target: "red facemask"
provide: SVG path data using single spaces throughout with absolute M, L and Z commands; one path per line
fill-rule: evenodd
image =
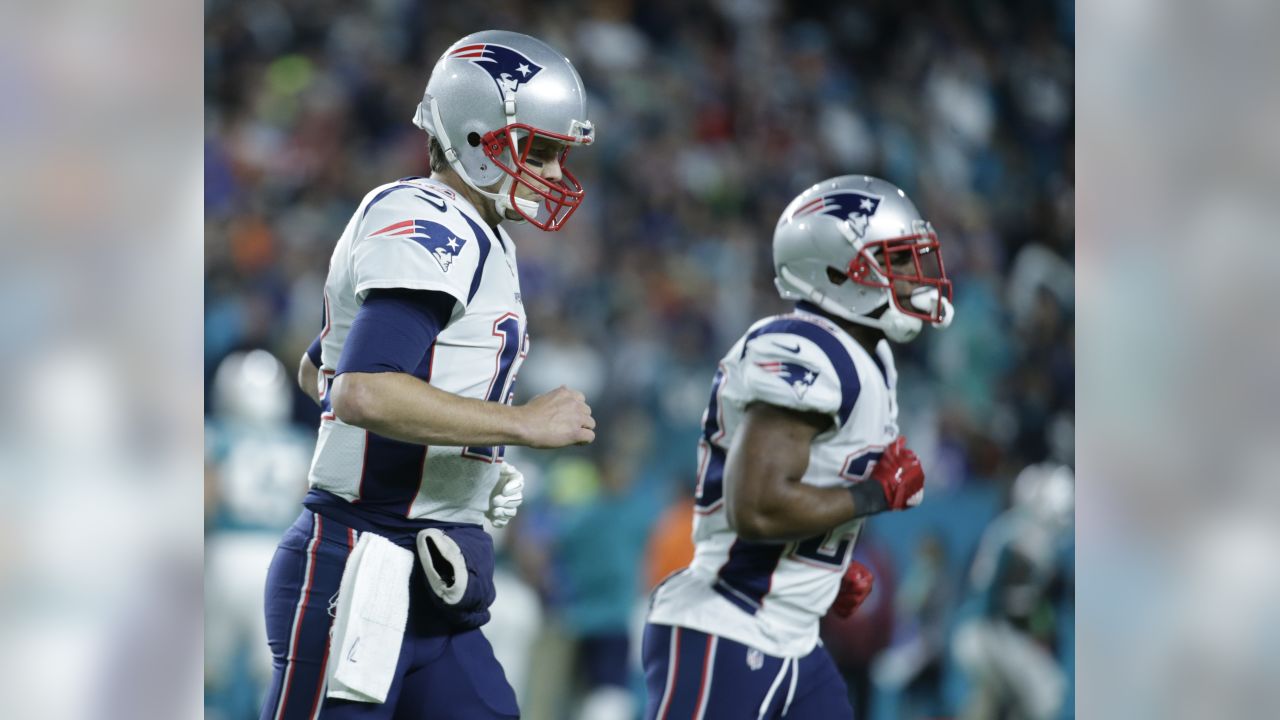
M 909 304 L 905 306 L 893 290 L 895 282 L 902 281 L 918 287 L 936 288 L 940 296 L 952 301 L 952 283 L 947 277 L 937 237 L 931 227 L 926 226 L 922 232 L 878 241 L 867 242 L 851 262 L 846 274 L 853 281 L 868 287 L 887 289 L 897 309 L 904 314 L 932 323 L 942 322 L 944 309 L 940 301 L 934 303 L 931 311 L 923 311 Z M 908 254 L 911 259 L 910 266 L 903 272 L 895 271 L 895 266 L 904 267 Z
M 508 192 L 510 206 L 526 220 L 544 231 L 560 230 L 583 201 L 585 190 L 565 165 L 570 146 L 590 144 L 591 138 L 584 139 L 545 131 L 524 124 L 516 123 L 486 134 L 482 139 L 484 154 L 499 168 L 514 179 Z M 561 179 L 549 180 L 540 176 L 536 170 L 527 164 L 528 153 L 538 138 L 550 139 L 565 145 L 559 156 Z M 516 191 L 521 185 L 536 194 L 540 199 L 538 213 L 529 215 L 516 200 Z M 520 146 L 519 139 L 524 139 L 523 150 Z

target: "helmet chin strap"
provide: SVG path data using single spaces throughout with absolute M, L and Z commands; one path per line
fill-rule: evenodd
M 807 299 L 828 312 L 851 322 L 881 330 L 891 340 L 898 343 L 909 342 L 919 335 L 924 323 L 921 319 L 904 314 L 891 302 L 886 299 L 889 304 L 884 313 L 878 319 L 851 313 L 849 309 L 827 296 L 811 284 L 803 280 L 784 266 L 779 268 L 780 275 L 789 283 L 799 290 Z
M 885 311 L 879 318 L 860 318 L 852 321 L 874 326 L 880 328 L 890 340 L 899 343 L 905 343 L 914 340 L 919 334 L 923 328 L 923 320 L 904 314 L 890 301 Z
M 454 148 L 452 143 L 442 129 L 443 124 L 440 117 L 437 100 L 433 97 L 430 102 L 430 109 L 434 133 L 432 134 L 440 144 L 445 156 L 451 167 L 472 189 L 494 202 L 497 210 L 503 219 L 513 222 L 525 222 L 525 217 L 517 211 L 518 218 L 508 218 L 507 211 L 517 209 L 511 205 L 511 186 L 516 179 L 512 174 L 504 173 L 507 177 L 496 192 L 485 190 L 472 180 L 460 160 L 459 154 Z M 535 216 L 538 211 L 538 202 L 516 197 L 515 202 L 528 216 Z M 513 113 L 508 115 L 509 122 L 515 122 Z M 415 124 L 421 125 L 415 116 Z M 421 106 L 417 114 L 421 116 Z
M 890 302 L 875 326 L 880 328 L 890 340 L 900 343 L 909 342 L 919 335 L 925 322 L 919 318 L 903 313 L 894 302 Z M 954 308 L 947 298 L 941 296 L 937 288 L 930 288 L 926 291 L 914 293 L 910 301 L 913 307 L 923 312 L 932 313 L 936 305 L 941 305 L 943 318 L 939 321 L 930 323 L 934 328 L 943 329 L 948 328 L 954 318 Z M 877 320 L 870 318 L 851 318 L 852 321 L 870 325 Z
M 513 196 L 510 191 L 515 178 L 508 174 L 497 194 L 492 196 L 499 212 L 507 221 L 523 223 L 527 221 L 525 215 L 536 216 L 539 208 L 539 202 L 515 196 L 514 199 L 517 206 L 524 211 L 523 214 L 517 211 L 517 217 L 513 218 L 506 214 L 508 210 L 515 210 L 510 203 Z M 482 194 L 490 195 L 481 189 Z

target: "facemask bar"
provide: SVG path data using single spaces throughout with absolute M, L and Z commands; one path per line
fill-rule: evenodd
M 852 280 L 864 286 L 886 290 L 896 309 L 905 315 L 936 324 L 949 320 L 947 309 L 952 297 L 952 285 L 946 274 L 937 236 L 930 224 L 924 221 L 917 221 L 912 224 L 912 234 L 865 243 L 850 263 L 846 274 Z M 938 299 L 929 310 L 925 311 L 903 302 L 894 290 L 895 282 L 903 282 L 913 285 L 913 294 L 925 290 L 936 290 Z M 910 253 L 911 271 L 899 273 L 894 268 L 893 260 L 904 253 Z
M 509 206 L 527 221 L 543 230 L 552 231 L 560 229 L 581 204 L 585 192 L 578 180 L 566 166 L 566 160 L 570 147 L 575 144 L 589 144 L 592 138 L 586 134 L 586 139 L 544 131 L 522 123 L 515 123 L 487 134 L 482 139 L 484 154 L 510 178 L 503 188 Z M 554 181 L 543 178 L 527 162 L 529 153 L 538 138 L 550 139 L 565 146 L 559 155 L 561 178 Z M 541 201 L 517 198 L 516 192 L 520 185 L 532 191 Z M 525 140 L 523 149 L 519 148 L 521 138 Z M 511 162 L 504 162 L 504 156 L 511 158 Z
M 568 147 L 560 157 L 562 178 L 559 184 L 546 181 L 522 165 L 534 137 L 543 136 L 570 145 L 590 145 L 594 139 L 594 126 L 588 121 L 572 121 L 571 126 L 572 135 L 563 135 L 539 130 L 526 124 L 514 123 L 482 137 L 482 148 L 486 156 L 508 175 L 497 192 L 485 190 L 471 179 L 443 127 L 437 100 L 432 97 L 428 103 L 420 103 L 414 118 L 414 124 L 428 131 L 436 138 L 452 168 L 472 188 L 497 204 L 500 208 L 511 207 L 524 219 L 543 230 L 552 231 L 559 230 L 581 203 L 585 192 L 576 177 L 563 166 Z M 531 139 L 523 156 L 516 147 L 513 129 L 523 129 L 530 132 Z M 542 202 L 515 197 L 516 182 L 529 187 L 542 198 Z M 502 153 L 509 150 L 517 165 L 524 168 L 520 173 L 499 159 Z M 541 189 L 530 180 L 535 180 L 545 186 Z M 546 220 L 538 220 L 545 212 Z

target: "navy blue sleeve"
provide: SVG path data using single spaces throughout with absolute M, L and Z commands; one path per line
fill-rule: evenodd
M 452 296 L 440 291 L 390 289 L 370 291 L 355 318 L 346 339 L 336 372 L 340 375 L 345 372 L 402 372 L 412 374 L 418 369 L 437 335 L 447 326 L 457 301 Z
M 315 367 L 320 368 L 322 363 L 321 356 L 321 345 L 322 333 L 317 335 L 306 351 L 307 356 Z

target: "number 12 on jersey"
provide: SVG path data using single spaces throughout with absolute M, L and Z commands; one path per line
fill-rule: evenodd
M 514 384 L 519 366 L 527 355 L 528 349 L 528 335 L 521 333 L 520 317 L 512 313 L 507 313 L 493 322 L 493 335 L 499 337 L 502 342 L 495 363 L 495 372 L 485 399 L 490 402 L 500 402 L 511 404 L 514 397 Z M 501 446 L 464 447 L 461 454 L 465 457 L 492 463 L 503 457 L 505 448 Z

